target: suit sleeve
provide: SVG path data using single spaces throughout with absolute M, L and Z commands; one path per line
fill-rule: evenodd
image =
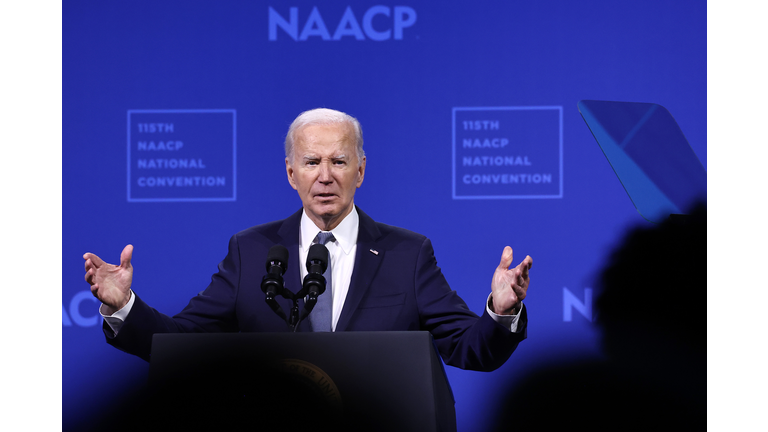
M 451 289 L 437 264 L 430 239 L 425 239 L 421 246 L 416 266 L 414 282 L 422 327 L 432 333 L 437 347 L 445 363 L 463 369 L 490 371 L 497 369 L 509 358 L 520 342 L 527 337 L 527 308 L 523 308 L 518 324 L 518 332 L 513 333 L 495 321 L 485 311 L 479 317 L 471 311 L 455 291 Z
M 150 359 L 152 336 L 156 333 L 232 332 L 238 329 L 235 311 L 235 306 L 240 279 L 240 255 L 237 234 L 230 239 L 228 254 L 218 267 L 218 272 L 213 275 L 210 285 L 196 296 L 192 298 L 186 307 L 177 315 L 170 317 L 152 308 L 137 295 L 133 306 L 117 336 L 114 336 L 110 328 L 104 323 L 104 332 L 108 343 L 124 351 L 138 356 L 147 361 Z

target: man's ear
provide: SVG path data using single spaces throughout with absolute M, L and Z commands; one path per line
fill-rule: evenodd
M 356 187 L 358 188 L 362 185 L 364 178 L 365 171 L 366 165 L 366 158 L 367 157 L 363 156 L 362 161 L 359 167 L 358 168 L 358 178 Z
M 287 157 L 286 157 L 285 161 L 286 165 L 286 172 L 288 179 L 289 182 L 291 186 L 294 190 L 298 190 L 294 180 L 294 176 L 295 172 Z

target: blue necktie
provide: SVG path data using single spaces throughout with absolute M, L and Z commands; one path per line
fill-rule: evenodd
M 328 261 L 328 265 L 324 276 L 326 280 L 326 291 L 318 297 L 318 301 L 309 316 L 311 325 L 314 332 L 328 332 L 332 331 L 331 325 L 332 319 L 332 272 L 330 254 L 329 252 Z M 336 240 L 331 232 L 320 232 L 315 239 L 315 243 L 324 245 L 328 242 L 332 242 Z

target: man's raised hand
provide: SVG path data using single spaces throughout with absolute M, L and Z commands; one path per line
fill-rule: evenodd
M 513 260 L 513 251 L 510 246 L 506 246 L 503 251 L 500 263 L 493 276 L 492 285 L 492 307 L 494 312 L 500 315 L 511 315 L 519 312 L 520 308 L 520 304 L 526 296 L 527 290 L 530 282 L 529 271 L 532 266 L 532 258 L 528 256 L 517 266 L 513 268 L 509 268 Z
M 108 314 L 112 314 L 126 305 L 130 299 L 130 289 L 132 280 L 133 270 L 131 263 L 133 249 L 133 245 L 127 245 L 123 250 L 120 257 L 120 265 L 114 265 L 105 262 L 95 254 L 89 253 L 84 254 L 85 264 L 85 279 L 91 286 L 91 293 L 107 307 Z

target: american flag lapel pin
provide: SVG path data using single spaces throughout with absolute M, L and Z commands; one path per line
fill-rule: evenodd
M 370 252 L 373 253 L 373 254 L 378 256 L 379 252 L 377 250 L 371 249 L 370 248 Z

